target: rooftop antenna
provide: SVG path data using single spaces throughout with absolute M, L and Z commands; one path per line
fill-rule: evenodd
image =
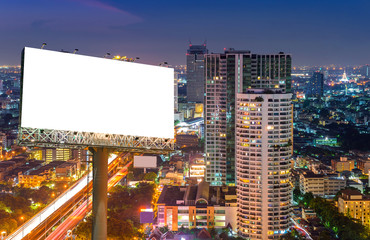
M 206 46 L 207 44 L 207 40 L 206 37 L 203 45 Z
M 41 47 L 42 50 L 47 44 L 45 43 L 43 43 Z
M 192 43 L 189 37 L 189 46 L 192 46 Z
M 74 54 L 80 49 L 76 49 L 73 51 L 73 55 Z

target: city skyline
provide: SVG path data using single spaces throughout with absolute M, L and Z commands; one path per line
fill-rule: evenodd
M 185 64 L 186 60 L 185 53 L 190 40 L 193 44 L 201 44 L 205 41 L 210 52 L 219 52 L 225 48 L 234 47 L 235 49 L 248 50 L 262 54 L 281 51 L 292 54 L 294 59 L 293 66 L 308 65 L 361 65 L 370 63 L 370 58 L 366 53 L 370 51 L 370 46 L 366 41 L 370 36 L 366 28 L 369 17 L 365 9 L 369 9 L 370 3 L 360 0 L 349 3 L 345 1 L 329 1 L 323 2 L 313 1 L 302 3 L 291 1 L 277 2 L 273 1 L 245 2 L 231 1 L 226 5 L 219 2 L 208 2 L 196 3 L 192 1 L 185 3 L 162 2 L 122 3 L 118 1 L 95 1 L 75 0 L 50 2 L 38 0 L 28 3 L 22 0 L 0 3 L 0 29 L 2 33 L 0 39 L 1 50 L 0 65 L 20 65 L 20 51 L 24 46 L 41 47 L 43 41 L 47 43 L 46 49 L 72 51 L 77 48 L 79 54 L 103 57 L 107 52 L 134 57 L 140 57 L 140 62 L 154 64 L 166 61 L 171 65 Z
M 259 1 L 163 1 L 73 0 L 15 0 L 0 2 L 0 238 L 9 240 L 42 239 L 92 239 L 153 240 L 168 239 L 287 240 L 298 239 L 313 240 L 370 240 L 370 50 L 368 26 L 370 2 L 365 0 Z

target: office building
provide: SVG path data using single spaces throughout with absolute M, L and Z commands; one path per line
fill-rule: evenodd
M 214 185 L 235 185 L 235 105 L 236 93 L 244 93 L 250 88 L 280 89 L 284 93 L 291 93 L 291 55 L 283 53 L 268 55 L 253 54 L 249 51 L 230 49 L 221 54 L 205 54 L 205 90 L 206 94 L 204 110 L 205 126 L 205 141 L 206 163 L 207 168 L 206 173 L 206 181 Z
M 70 149 L 55 148 L 51 149 L 52 148 L 48 148 L 44 149 L 42 154 L 43 160 L 47 162 L 47 163 L 53 161 L 66 161 L 72 158 L 72 150 Z
M 324 78 L 324 74 L 319 71 L 315 71 L 317 72 L 314 72 L 312 77 L 310 78 L 307 90 L 307 93 L 306 93 L 308 97 L 322 98 L 323 96 Z
M 208 51 L 205 44 L 201 45 L 194 45 L 190 44 L 186 55 L 187 57 L 187 69 L 186 73 L 187 81 L 187 101 L 191 102 L 204 103 L 204 54 L 208 53 Z
M 236 115 L 236 163 L 237 185 L 238 215 L 238 232 L 240 236 L 249 239 L 278 239 L 280 235 L 286 232 L 290 226 L 289 214 L 290 212 L 291 188 L 289 179 L 290 163 L 292 152 L 293 116 L 292 114 L 291 93 L 284 93 L 279 89 L 268 90 L 262 89 L 252 89 L 245 91 L 248 93 L 238 93 L 236 98 L 237 102 Z

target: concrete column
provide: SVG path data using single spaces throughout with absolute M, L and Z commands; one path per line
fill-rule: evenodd
M 94 148 L 93 153 L 93 219 L 92 236 L 92 240 L 102 240 L 107 239 L 107 194 L 108 172 L 108 150 L 105 148 Z

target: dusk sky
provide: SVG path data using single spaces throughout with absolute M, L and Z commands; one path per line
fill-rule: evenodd
M 43 41 L 47 43 L 46 49 L 72 51 L 78 47 L 80 54 L 98 56 L 104 56 L 108 51 L 113 55 L 126 55 L 130 57 L 140 57 L 140 62 L 155 64 L 165 61 L 172 65 L 185 64 L 185 55 L 190 39 L 193 44 L 202 44 L 206 39 L 209 52 L 222 52 L 224 48 L 246 49 L 258 53 L 274 53 L 282 51 L 293 54 L 293 66 L 330 64 L 349 65 L 370 64 L 370 0 L 320 0 L 308 1 L 286 0 L 263 0 L 259 1 L 245 0 L 212 1 L 208 0 L 169 1 L 157 0 L 134 0 L 128 1 L 98 0 L 0 0 L 0 65 L 20 65 L 21 51 L 24 46 L 41 47 Z

